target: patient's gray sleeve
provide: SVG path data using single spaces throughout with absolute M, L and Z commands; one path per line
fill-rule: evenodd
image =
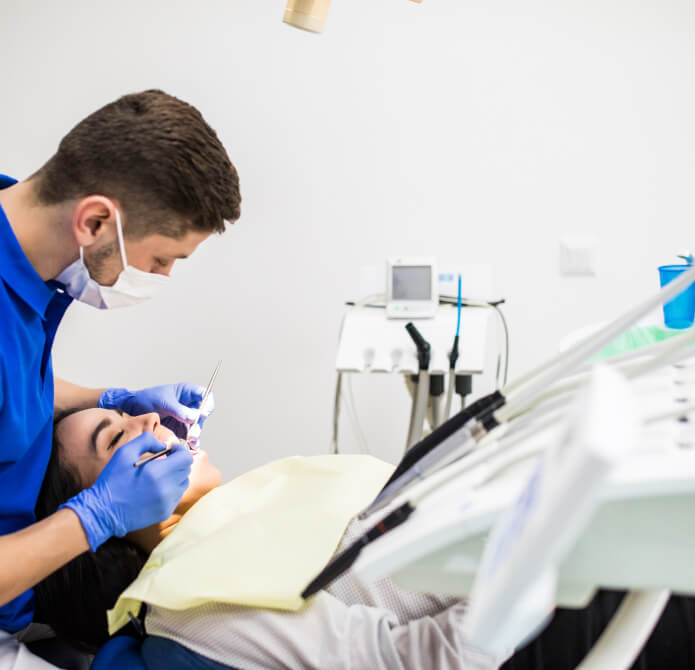
M 349 572 L 314 597 L 308 606 L 299 612 L 286 612 L 240 607 L 218 603 L 211 603 L 181 612 L 151 607 L 146 618 L 147 632 L 174 640 L 212 660 L 250 670 L 309 669 L 358 670 L 489 670 L 499 666 L 495 660 L 466 646 L 461 635 L 465 605 L 462 601 L 419 593 L 411 593 L 398 587 L 388 578 L 372 584 L 362 584 Z M 372 524 L 353 521 L 344 535 L 339 550 L 347 546 Z
M 490 670 L 499 667 L 495 660 L 465 646 L 461 636 L 463 605 L 456 605 L 433 617 L 424 617 L 401 625 L 393 613 L 385 609 L 362 605 L 347 605 L 323 590 L 315 596 L 312 603 L 300 612 L 277 612 L 212 603 L 180 612 L 151 607 L 146 620 L 147 633 L 172 639 L 213 660 L 246 670 L 326 670 L 467 670 Z

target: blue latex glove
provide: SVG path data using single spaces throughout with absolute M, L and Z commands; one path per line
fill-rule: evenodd
M 129 532 L 163 521 L 171 516 L 188 485 L 188 478 L 193 459 L 188 449 L 177 442 L 166 458 L 156 459 L 138 468 L 132 467 L 144 452 L 158 452 L 166 446 L 150 432 L 146 432 L 117 450 L 91 487 L 82 491 L 59 507 L 71 508 L 78 516 L 86 533 L 91 549 L 95 550 L 111 536 L 123 536 Z
M 99 651 L 95 657 L 90 667 L 90 670 L 146 670 L 146 666 L 141 656 L 140 651 L 141 644 L 139 640 L 121 635 L 110 639 Z
M 100 395 L 98 406 L 105 409 L 120 409 L 129 414 L 135 416 L 149 412 L 157 412 L 163 424 L 181 438 L 185 438 L 189 425 L 193 422 L 204 393 L 204 387 L 188 383 L 178 383 L 147 388 L 137 391 L 130 391 L 124 388 L 109 388 Z M 212 392 L 208 397 L 197 425 L 191 428 L 190 439 L 191 446 L 196 447 L 204 421 L 214 409 L 214 398 Z

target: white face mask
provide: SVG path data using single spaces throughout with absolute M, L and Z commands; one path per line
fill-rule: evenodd
M 169 276 L 145 272 L 128 265 L 125 250 L 120 214 L 116 209 L 116 226 L 123 268 L 113 286 L 103 286 L 92 279 L 84 263 L 84 250 L 80 246 L 80 258 L 63 270 L 56 280 L 65 285 L 66 291 L 71 297 L 101 309 L 122 307 L 140 303 L 152 298 L 168 282 Z

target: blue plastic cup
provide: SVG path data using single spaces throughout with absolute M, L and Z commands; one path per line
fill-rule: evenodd
M 663 305 L 664 318 L 666 326 L 673 329 L 684 329 L 691 326 L 695 318 L 695 282 L 689 287 L 679 294 L 673 299 Z M 668 265 L 659 267 L 660 281 L 662 287 L 672 281 L 679 275 L 693 266 L 684 264 L 682 265 Z

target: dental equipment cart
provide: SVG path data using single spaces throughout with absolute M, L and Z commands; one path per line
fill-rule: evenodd
M 452 369 L 450 358 L 453 337 L 457 329 L 457 309 L 455 305 L 440 305 L 433 318 L 416 320 L 413 323 L 428 345 L 428 358 L 424 365 L 418 350 L 405 327 L 406 321 L 388 319 L 384 309 L 356 306 L 347 308 L 341 331 L 336 360 L 338 376 L 336 388 L 336 408 L 341 392 L 341 379 L 344 374 L 363 373 L 376 373 L 403 374 L 406 380 L 424 378 L 422 390 L 430 394 L 429 422 L 437 425 L 447 418 L 443 405 L 445 375 L 450 375 L 449 386 L 456 378 L 457 394 L 471 393 L 471 376 L 484 373 L 489 346 L 491 309 L 477 306 L 466 306 L 461 310 L 460 327 L 460 353 Z M 406 447 L 421 436 L 425 410 L 421 416 L 411 416 L 411 431 Z M 337 454 L 337 417 L 334 421 L 334 450 Z M 433 391 L 436 380 L 440 385 L 440 392 Z M 413 408 L 418 402 L 413 392 Z M 464 391 L 460 390 L 460 382 L 464 382 Z
M 559 567 L 555 603 L 560 606 L 576 608 L 586 606 L 598 588 L 623 589 L 630 591 L 608 628 L 579 667 L 583 670 L 618 670 L 629 666 L 656 624 L 670 592 L 695 596 L 695 538 L 692 528 L 695 505 L 695 435 L 684 414 L 695 412 L 695 365 L 684 373 L 681 368 L 677 394 L 667 393 L 653 380 L 640 384 L 638 396 L 642 412 L 683 408 L 684 415 L 664 423 L 642 427 L 634 454 L 610 475 L 594 514 Z M 525 440 L 516 458 L 499 464 L 483 462 L 447 482 L 419 504 L 418 514 L 380 540 L 365 548 L 352 569 L 358 578 L 368 583 L 389 576 L 404 588 L 453 596 L 469 596 L 488 536 L 499 517 L 515 502 L 532 473 L 538 457 L 558 435 L 543 429 Z M 672 375 L 672 371 L 660 371 L 660 377 Z

